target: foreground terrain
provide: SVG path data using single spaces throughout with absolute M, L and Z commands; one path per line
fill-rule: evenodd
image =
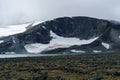
M 9 58 L 4 59 L 0 59 L 0 80 L 120 80 L 120 54 L 116 54 L 118 53 L 114 54 L 88 54 L 76 55 L 62 56 L 58 56 L 40 57 L 35 57 L 29 58 L 31 57 L 23 58 L 15 58 L 7 59 Z

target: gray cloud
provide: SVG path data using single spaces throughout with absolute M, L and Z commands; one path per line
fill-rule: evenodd
M 0 25 L 13 24 L 18 24 L 28 22 L 36 21 L 40 20 L 40 21 L 52 19 L 57 17 L 68 16 L 88 16 L 107 19 L 119 20 L 120 22 L 120 0 L 0 0 Z

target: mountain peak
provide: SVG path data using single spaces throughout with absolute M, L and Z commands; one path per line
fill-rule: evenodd
M 119 45 L 120 39 L 119 40 L 120 33 L 119 24 L 114 24 L 113 22 L 101 19 L 94 18 L 88 17 L 76 16 L 78 17 L 62 17 L 47 21 L 43 22 L 33 23 L 29 24 L 26 31 L 22 33 L 17 34 L 3 38 L 1 38 L 1 41 L 5 41 L 2 43 L 0 43 L 0 52 L 3 53 L 9 52 L 22 53 L 61 53 L 66 52 L 73 53 L 73 50 L 77 52 L 79 52 L 83 51 L 87 53 L 106 52 L 119 51 L 119 49 L 120 43 Z M 13 40 L 14 38 L 16 42 L 14 44 L 14 40 Z

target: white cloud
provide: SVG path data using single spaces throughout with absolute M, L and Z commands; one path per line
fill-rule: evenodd
M 100 18 L 111 19 L 116 20 L 120 20 L 120 14 L 119 16 L 120 10 L 120 0 L 58 0 L 60 1 L 56 0 L 0 0 L 0 23 L 1 25 L 10 24 L 15 24 L 29 22 L 37 20 L 43 21 L 41 20 L 46 20 L 58 17 L 67 16 L 88 16 Z

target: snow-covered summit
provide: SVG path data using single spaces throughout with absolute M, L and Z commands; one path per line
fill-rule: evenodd
M 4 27 L 0 27 L 0 37 L 12 35 L 25 32 L 27 29 L 27 28 L 31 28 L 41 23 L 43 21 L 37 21 L 35 22 L 28 23 L 24 24 L 14 25 L 9 25 Z
M 25 31 L 26 31 L 26 27 L 30 24 L 23 24 L 19 25 L 12 25 L 4 27 L 0 27 L 0 37 L 5 36 L 16 34 L 21 33 Z

